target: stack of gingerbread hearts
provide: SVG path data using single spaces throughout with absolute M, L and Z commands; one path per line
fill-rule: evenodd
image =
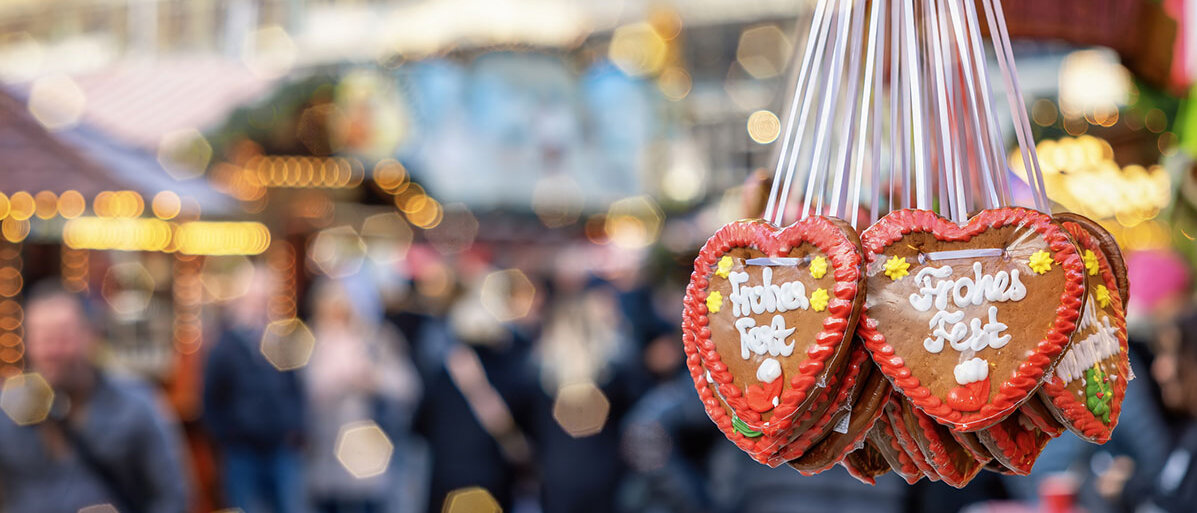
M 851 340 L 865 299 L 862 249 L 856 233 L 845 222 L 817 215 L 780 230 L 763 221 L 741 221 L 724 226 L 705 244 L 696 259 L 684 306 L 684 345 L 690 372 L 708 413 L 726 436 L 758 461 L 775 466 L 788 461 L 812 473 L 834 465 L 861 440 L 889 393 L 889 383 L 873 367 L 863 346 Z
M 998 0 L 963 1 L 818 0 L 790 105 L 763 220 L 738 221 L 722 227 L 700 250 L 684 300 L 683 338 L 688 366 L 707 413 L 727 437 L 757 461 L 774 466 L 784 463 L 807 475 L 839 464 L 866 483 L 891 470 L 911 484 L 924 477 L 960 487 L 984 470 L 1012 474 L 1029 474 L 1047 442 L 1069 430 L 1087 441 L 1105 443 L 1117 423 L 1129 373 L 1123 312 L 1127 287 L 1121 256 L 1115 241 L 1097 223 L 1076 215 L 1052 216 Z M 1018 207 L 989 91 L 980 21 L 983 9 L 1011 111 L 1033 209 Z M 800 203 L 788 202 L 797 175 L 799 179 Z M 795 210 L 799 221 L 786 225 L 787 212 Z M 869 222 L 857 222 L 866 205 Z
M 984 210 L 961 226 L 929 211 L 899 210 L 884 217 L 864 232 L 860 241 L 845 222 L 817 215 L 780 230 L 763 221 L 741 221 L 724 226 L 704 245 L 696 261 L 684 308 L 684 343 L 691 375 L 708 413 L 726 436 L 759 462 L 775 466 L 785 463 L 805 474 L 818 473 L 839 463 L 865 482 L 891 470 L 912 483 L 924 477 L 963 487 L 983 469 L 1012 474 L 1028 474 L 1046 443 L 1066 428 L 1093 442 L 1104 442 L 1116 424 L 1129 373 L 1123 306 L 1125 274 L 1118 246 L 1098 224 L 1078 216 L 1061 214 L 1057 219 L 1025 207 Z
M 1120 251 L 1100 225 L 1076 215 L 1061 215 L 1058 219 L 1023 207 L 981 211 L 962 226 L 927 211 L 901 210 L 887 215 L 863 233 L 869 300 L 857 331 L 881 372 L 892 381 L 896 394 L 869 440 L 900 475 L 912 482 L 923 476 L 961 487 L 984 468 L 1011 474 L 1028 474 L 1046 443 L 1067 428 L 1090 441 L 1105 442 L 1116 423 L 1129 372 L 1119 273 L 1123 275 Z

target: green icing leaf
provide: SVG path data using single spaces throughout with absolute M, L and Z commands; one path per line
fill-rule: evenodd
M 752 429 L 737 416 L 733 414 L 732 419 L 732 425 L 735 430 L 747 437 L 753 438 L 762 436 L 761 432 Z
M 1112 391 L 1107 374 L 1101 368 L 1097 363 L 1092 367 L 1085 370 L 1085 384 L 1086 406 L 1094 415 L 1101 418 L 1104 423 L 1109 423 L 1112 398 Z

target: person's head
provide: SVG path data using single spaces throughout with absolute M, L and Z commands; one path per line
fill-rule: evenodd
M 61 287 L 56 281 L 36 284 L 28 294 L 25 308 L 26 350 L 31 369 L 39 373 L 55 388 L 72 389 L 91 377 L 92 356 L 96 342 L 95 329 L 87 315 L 84 298 Z
M 1162 397 L 1166 406 L 1175 411 L 1197 417 L 1197 311 L 1181 316 L 1173 323 L 1162 330 L 1157 338 L 1155 349 L 1157 353 L 1152 366 L 1152 374 L 1159 384 Z
M 237 270 L 236 280 L 247 283 L 246 292 L 232 301 L 228 306 L 228 314 L 236 324 L 253 327 L 262 327 L 268 323 L 270 298 L 277 292 L 279 280 L 275 271 L 269 265 L 255 264 Z

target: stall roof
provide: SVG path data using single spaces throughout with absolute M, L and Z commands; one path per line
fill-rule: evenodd
M 0 192 L 11 194 L 18 191 L 38 191 L 47 190 L 59 193 L 69 189 L 77 190 L 86 197 L 92 197 L 103 190 L 133 189 L 133 183 L 120 179 L 84 156 L 76 149 L 47 132 L 27 111 L 23 102 L 8 94 L 0 92 L 0 177 Z
M 236 214 L 236 201 L 216 190 L 203 178 L 176 180 L 166 173 L 153 154 L 117 142 L 92 127 L 81 125 L 51 134 L 27 112 L 24 100 L 0 90 L 0 192 L 10 195 L 19 191 L 51 191 L 59 194 L 67 190 L 76 190 L 89 199 L 106 190 L 134 190 L 148 198 L 166 189 L 199 202 L 205 217 L 228 217 Z

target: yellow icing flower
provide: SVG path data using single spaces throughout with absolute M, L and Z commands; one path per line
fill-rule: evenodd
M 718 291 L 713 291 L 707 296 L 706 303 L 709 313 L 718 313 L 720 310 L 723 303 L 722 294 Z
M 1098 284 L 1095 294 L 1095 297 L 1098 303 L 1101 308 L 1107 308 L 1111 301 L 1111 297 L 1108 288 L 1104 285 Z
M 818 288 L 811 294 L 810 303 L 811 309 L 817 312 L 820 312 L 826 309 L 829 301 L 829 296 L 827 291 L 822 288 Z
M 816 279 L 822 278 L 826 273 L 828 269 L 828 266 L 826 258 L 822 256 L 816 256 L 811 261 L 809 270 L 812 277 Z
M 725 255 L 719 260 L 717 268 L 715 272 L 716 275 L 726 279 L 728 277 L 734 262 L 733 261 L 732 257 Z
M 1092 276 L 1098 274 L 1098 261 L 1096 256 L 1092 250 L 1086 249 L 1083 254 L 1083 261 L 1088 275 Z
M 884 271 L 885 275 L 896 281 L 909 274 L 908 271 L 910 265 L 904 257 L 893 256 L 888 259 L 884 266 Z
M 1040 250 L 1031 255 L 1028 264 L 1033 271 L 1039 274 L 1043 274 L 1049 271 L 1052 267 L 1052 263 L 1053 261 L 1050 253 L 1044 250 Z

